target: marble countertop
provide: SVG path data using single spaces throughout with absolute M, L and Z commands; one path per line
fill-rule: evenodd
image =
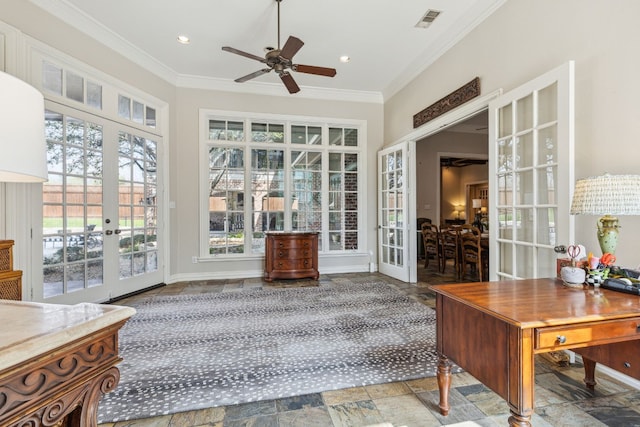
M 135 314 L 135 308 L 121 306 L 86 303 L 71 305 L 48 304 L 20 301 L 0 300 L 0 371 L 25 361 L 39 354 L 45 353 L 126 319 Z

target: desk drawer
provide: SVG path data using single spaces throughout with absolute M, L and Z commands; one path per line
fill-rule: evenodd
M 535 335 L 536 340 L 535 349 L 569 348 L 583 344 L 588 343 L 592 345 L 602 344 L 615 341 L 626 338 L 640 337 L 640 317 L 603 322 L 579 324 L 574 325 L 544 328 L 537 329 Z

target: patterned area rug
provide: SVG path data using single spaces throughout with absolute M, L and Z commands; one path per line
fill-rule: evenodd
M 434 376 L 437 363 L 435 347 L 435 312 L 384 283 L 371 283 L 283 289 L 255 289 L 210 294 L 175 296 L 157 296 L 136 305 L 137 314 L 127 322 L 120 332 L 120 348 L 124 361 L 120 364 L 121 380 L 116 390 L 105 396 L 99 406 L 99 423 L 136 419 L 204 408 L 301 395 L 330 390 Z

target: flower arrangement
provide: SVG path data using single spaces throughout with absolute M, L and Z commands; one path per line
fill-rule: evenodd
M 616 256 L 608 252 L 599 257 L 595 257 L 591 251 L 588 255 L 588 267 L 587 282 L 590 284 L 598 285 L 604 281 L 608 276 L 610 269 L 616 261 Z

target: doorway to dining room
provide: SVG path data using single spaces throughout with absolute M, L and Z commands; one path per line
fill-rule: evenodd
M 472 200 L 478 198 L 488 199 L 488 135 L 487 131 L 488 115 L 485 110 L 459 123 L 416 141 L 416 218 L 428 218 L 435 225 L 450 224 L 460 224 L 473 221 L 475 212 Z

